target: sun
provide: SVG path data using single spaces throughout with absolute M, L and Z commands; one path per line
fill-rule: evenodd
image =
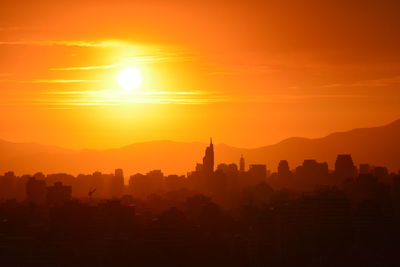
M 128 91 L 133 91 L 141 87 L 142 81 L 142 77 L 140 71 L 136 68 L 124 68 L 119 72 L 118 77 L 118 83 L 121 88 Z

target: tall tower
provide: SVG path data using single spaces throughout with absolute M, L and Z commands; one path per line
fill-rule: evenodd
M 210 138 L 210 145 L 206 148 L 205 152 L 205 156 L 203 158 L 203 169 L 206 174 L 212 174 L 214 171 L 214 152 L 213 147 L 212 138 Z
M 120 197 L 123 195 L 124 187 L 124 181 L 123 170 L 121 169 L 115 169 L 115 171 L 114 176 L 110 176 L 111 180 L 109 183 L 109 187 L 108 189 L 110 194 L 109 196 L 114 198 L 115 197 Z
M 245 161 L 243 157 L 243 156 L 242 154 L 240 160 L 239 164 L 239 168 L 240 172 L 244 172 L 245 170 Z

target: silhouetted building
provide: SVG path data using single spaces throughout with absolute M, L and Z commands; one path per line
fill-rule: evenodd
M 327 184 L 329 175 L 328 164 L 325 162 L 320 163 L 315 160 L 308 159 L 310 160 L 304 160 L 302 165 L 296 168 L 296 174 L 295 174 L 298 186 L 303 190 L 311 190 L 317 185 L 323 184 Z
M 245 158 L 244 160 L 243 155 L 241 155 L 239 164 L 240 168 L 239 170 L 242 172 L 246 171 L 245 170 Z
M 212 137 L 210 140 L 210 145 L 206 148 L 205 152 L 205 156 L 203 158 L 203 171 L 207 174 L 212 174 L 214 171 L 214 150 L 212 141 Z
M 359 167 L 359 174 L 369 174 L 371 172 L 370 165 L 368 164 L 360 164 Z
M 250 185 L 253 185 L 265 180 L 267 176 L 267 168 L 265 164 L 251 164 L 250 166 L 249 164 L 248 177 L 248 181 Z
M 173 175 L 167 175 L 169 176 L 165 177 L 165 187 L 166 191 L 172 191 L 181 189 L 185 188 L 187 179 L 183 176 Z
M 339 178 L 344 179 L 355 178 L 356 176 L 356 168 L 354 165 L 351 155 L 347 154 L 339 154 L 336 159 L 335 166 L 335 176 Z
M 202 172 L 203 170 L 203 164 L 199 163 L 197 163 L 195 169 L 196 172 Z
M 304 160 L 302 165 L 297 167 L 296 170 L 296 174 L 301 176 L 304 177 L 326 177 L 329 173 L 328 166 L 327 162 L 319 163 L 315 160 L 309 159 L 308 160 Z
M 57 182 L 52 186 L 47 187 L 46 201 L 48 205 L 54 206 L 58 206 L 63 204 L 66 202 L 71 200 L 72 194 L 72 187 L 70 186 L 64 186 L 61 182 Z
M 114 174 L 115 175 L 111 177 L 111 181 L 109 184 L 109 191 L 110 197 L 114 198 L 118 198 L 122 196 L 123 195 L 124 187 L 124 181 L 123 170 L 121 169 L 116 169 Z
M 38 180 L 35 178 L 30 178 L 27 183 L 26 186 L 26 200 L 29 202 L 39 205 L 39 204 L 43 204 L 45 202 L 46 194 L 46 182 L 43 180 Z
M 129 185 L 131 192 L 135 195 L 142 196 L 146 196 L 152 193 L 157 193 L 161 192 L 164 188 L 164 176 L 161 170 L 152 170 L 145 175 L 141 174 L 136 174 L 131 176 L 129 181 Z
M 388 176 L 389 173 L 387 168 L 386 167 L 378 166 L 376 167 L 374 167 L 372 171 L 372 174 L 376 177 L 380 179 L 385 177 Z
M 3 175 L 5 176 L 0 176 L 0 199 L 15 199 L 16 195 L 17 185 L 17 178 L 14 173 L 15 172 L 7 172 Z
M 105 175 L 98 171 L 97 171 L 87 178 L 89 178 L 89 181 L 87 181 L 90 185 L 86 192 L 89 192 L 92 188 L 96 188 L 96 196 L 99 197 L 108 197 L 105 191 Z
M 366 164 L 360 165 L 360 175 L 354 179 L 346 179 L 339 187 L 334 174 L 330 173 L 326 162 L 320 163 L 315 160 L 305 160 L 301 166 L 297 167 L 292 179 L 280 179 L 291 173 L 287 160 L 281 160 L 275 173 L 269 175 L 266 164 L 251 164 L 248 171 L 239 171 L 236 164 L 219 164 L 214 172 L 209 160 L 213 155 L 212 146 L 207 149 L 204 163 L 212 173 L 208 176 L 201 163 L 188 177 L 175 175 L 164 176 L 160 169 L 131 176 L 129 184 L 132 193 L 112 199 L 106 199 L 124 186 L 123 171 L 117 168 L 114 174 L 104 174 L 97 172 L 87 175 L 52 174 L 45 176 L 40 173 L 16 177 L 11 171 L 0 177 L 0 254 L 2 266 L 57 266 L 61 262 L 65 265 L 110 265 L 124 266 L 134 262 L 140 266 L 158 266 L 163 265 L 184 266 L 192 263 L 196 265 L 249 266 L 393 266 L 398 257 L 397 244 L 400 233 L 398 225 L 400 218 L 400 175 L 390 174 L 385 167 L 370 167 Z M 352 160 L 347 154 L 338 157 L 335 173 L 342 178 L 354 171 Z M 35 204 L 44 204 L 46 199 L 49 205 L 33 205 L 18 202 L 24 199 Z M 79 197 L 71 201 L 71 193 L 79 190 Z M 5 199 L 14 195 L 18 196 L 16 200 Z
M 217 170 L 222 171 L 224 173 L 236 172 L 238 171 L 237 166 L 237 165 L 233 163 L 229 164 L 222 163 L 217 166 Z
M 289 176 L 291 174 L 288 162 L 287 160 L 281 160 L 278 165 L 278 175 L 283 177 L 285 176 Z

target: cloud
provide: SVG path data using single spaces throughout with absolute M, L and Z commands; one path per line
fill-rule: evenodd
M 282 104 L 301 103 L 317 101 L 321 101 L 330 99 L 332 100 L 355 99 L 366 98 L 366 95 L 358 94 L 305 94 L 301 95 L 283 94 L 273 94 L 269 95 L 249 96 L 231 98 L 231 102 L 246 103 L 267 103 Z
M 28 83 L 94 83 L 101 82 L 101 80 L 67 80 L 58 79 L 54 80 L 37 80 L 27 81 L 23 81 L 21 82 Z
M 127 106 L 135 104 L 158 104 L 181 105 L 199 105 L 229 103 L 250 103 L 273 104 L 283 104 L 283 105 L 313 101 L 320 101 L 324 99 L 344 99 L 365 98 L 365 95 L 347 94 L 317 94 L 295 95 L 284 94 L 278 95 L 258 95 L 260 96 L 227 95 L 221 92 L 195 91 L 145 91 L 129 92 L 121 90 L 78 90 L 74 91 L 42 91 L 39 96 L 34 98 L 2 99 L 8 105 L 27 105 L 53 109 L 70 109 L 82 107 L 90 108 L 99 107 Z
M 277 66 L 273 65 L 260 64 L 256 64 L 252 63 L 254 64 L 238 64 L 234 65 L 232 64 L 229 66 L 225 66 L 224 69 L 221 69 L 208 72 L 208 75 L 212 76 L 221 75 L 229 76 L 238 75 L 258 75 L 269 74 L 279 72 L 279 68 Z M 213 69 L 216 67 L 214 66 L 209 67 Z
M 25 40 L 21 41 L 0 41 L 0 45 L 29 45 L 50 46 L 61 46 L 82 47 L 95 47 L 93 48 L 100 47 L 98 48 L 105 47 L 114 47 L 123 46 L 123 42 L 113 41 L 97 41 L 77 40 L 73 41 L 69 40 L 60 40 L 40 41 Z
M 0 32 L 6 32 L 15 31 L 19 31 L 29 29 L 29 27 L 17 26 L 8 26 L 6 27 L 0 27 Z
M 341 87 L 345 86 L 345 84 L 337 83 L 335 84 L 330 84 L 321 86 L 321 88 L 334 88 Z
M 383 87 L 395 85 L 400 85 L 400 76 L 394 76 L 394 77 L 378 79 L 368 80 L 360 81 L 352 84 L 352 86 L 359 87 Z
M 42 104 L 61 106 L 104 106 L 127 105 L 136 103 L 147 104 L 203 104 L 223 102 L 229 101 L 226 97 L 221 94 L 216 92 L 194 91 L 157 91 L 149 92 L 127 92 L 119 90 L 101 90 L 95 91 L 53 91 L 43 92 L 42 95 L 47 95 L 49 98 L 42 99 Z
M 87 90 L 82 90 L 80 91 L 52 91 L 42 92 L 42 94 L 46 94 L 65 95 L 90 95 L 107 94 L 111 94 L 123 96 L 153 96 L 164 95 L 168 96 L 175 95 L 213 95 L 217 94 L 217 92 L 195 91 L 150 91 L 144 92 L 146 91 L 138 92 L 128 92 L 112 90 L 100 90 L 102 91 L 95 90 L 97 91 L 91 90 L 93 91 Z
M 37 84 L 44 83 L 91 83 L 102 82 L 99 80 L 78 80 L 60 79 L 51 79 L 33 80 L 18 80 L 2 79 L 4 80 L 0 80 L 0 83 L 39 83 Z
M 110 64 L 101 65 L 81 66 L 59 67 L 54 67 L 49 70 L 56 71 L 64 71 L 85 70 L 89 70 L 110 69 L 117 68 L 134 66 L 138 64 L 149 64 L 165 62 L 181 62 L 190 61 L 195 58 L 190 56 L 168 55 L 154 55 L 150 56 L 144 56 L 128 57 L 124 59 L 130 62 Z
M 321 86 L 321 88 L 328 88 L 349 87 L 384 87 L 396 85 L 400 85 L 400 76 L 393 76 L 395 77 L 383 78 L 379 79 L 363 80 L 351 83 L 344 83 L 330 84 Z
M 104 69 L 108 69 L 120 67 L 126 65 L 126 64 L 119 63 L 117 64 L 100 65 L 86 66 L 82 66 L 64 67 L 58 67 L 50 68 L 50 70 L 57 71 L 64 71 L 83 70 L 93 70 Z
M 180 104 L 193 105 L 223 103 L 273 103 L 282 104 L 299 103 L 307 101 L 319 101 L 322 99 L 339 99 L 360 98 L 367 97 L 363 95 L 347 94 L 319 94 L 297 95 L 273 95 L 253 96 L 229 95 L 219 92 L 195 91 L 148 91 L 128 92 L 120 90 L 79 90 L 77 91 L 50 91 L 42 92 L 42 95 L 47 96 L 42 100 L 42 104 L 47 104 L 53 106 L 106 106 L 127 105 L 136 103 L 147 104 Z

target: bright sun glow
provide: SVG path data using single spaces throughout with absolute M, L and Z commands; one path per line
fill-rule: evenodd
M 139 70 L 135 68 L 125 68 L 120 71 L 118 75 L 118 83 L 121 88 L 125 90 L 132 91 L 137 89 L 140 88 L 142 82 L 142 78 L 141 74 Z

